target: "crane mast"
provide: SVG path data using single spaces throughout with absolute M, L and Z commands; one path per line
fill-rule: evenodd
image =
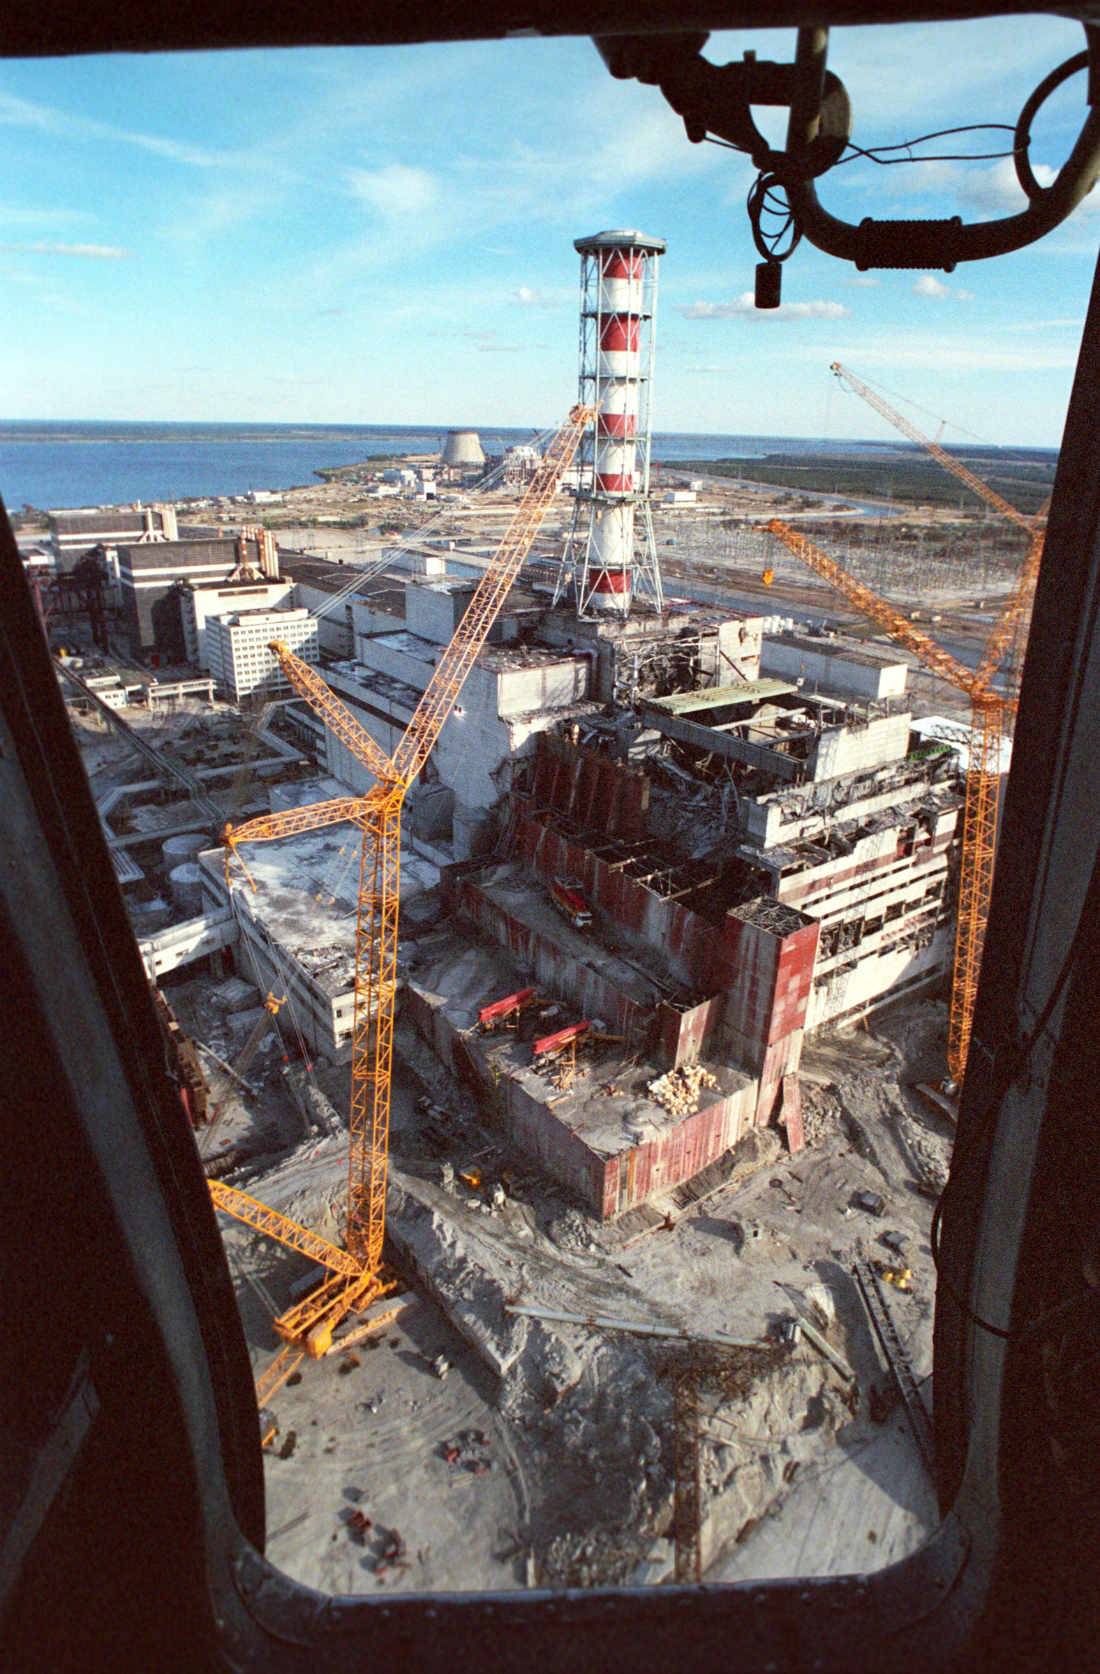
M 577 405 L 550 444 L 427 687 L 391 762 L 315 672 L 278 641 L 270 646 L 290 682 L 378 781 L 364 797 L 341 799 L 260 818 L 225 833 L 227 872 L 242 843 L 272 840 L 348 818 L 362 830 L 357 918 L 346 1243 L 342 1266 L 323 1254 L 317 1256 L 333 1275 L 318 1291 L 275 1321 L 280 1337 L 316 1357 L 327 1350 L 335 1327 L 348 1312 L 364 1308 L 386 1288 L 382 1274 L 399 916 L 401 814 L 405 795 L 423 767 L 527 555 L 593 411 Z M 215 1204 L 293 1248 L 301 1250 L 305 1229 L 239 1193 L 220 1186 Z
M 1019 673 L 1019 659 L 1009 665 L 1005 694 L 999 697 L 991 684 L 1009 648 L 1020 640 L 1034 592 L 1045 543 L 1045 515 L 1050 499 L 1035 517 L 1026 517 L 954 457 L 922 432 L 847 368 L 833 362 L 832 372 L 890 423 L 936 458 L 947 470 L 1030 536 L 1027 551 L 972 677 L 967 681 L 951 681 L 969 694 L 972 704 L 948 1055 L 951 1080 L 960 1084 L 965 1068 L 995 861 L 1001 747 L 1006 721 L 1015 711 Z M 944 672 L 922 655 L 922 661 L 936 673 Z
M 775 518 L 765 525 L 789 550 L 899 644 L 914 653 L 933 673 L 971 697 L 972 717 L 960 864 L 959 893 L 947 1060 L 952 1081 L 958 1084 L 965 1069 L 977 982 L 988 913 L 995 848 L 1000 758 L 1006 703 L 983 678 L 959 662 L 909 621 L 901 612 L 867 588 L 803 536 Z
M 842 384 L 847 385 L 869 405 L 911 440 L 926 450 L 953 475 L 968 486 L 988 504 L 1028 533 L 1034 530 L 1034 520 L 1019 511 L 939 444 L 926 436 L 921 431 L 853 373 L 837 362 L 829 368 Z

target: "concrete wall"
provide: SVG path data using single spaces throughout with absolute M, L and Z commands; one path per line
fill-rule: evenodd
M 731 620 L 720 624 L 718 632 L 718 684 L 728 684 L 739 678 L 752 681 L 771 671 L 762 669 L 761 660 L 762 638 L 762 619 L 754 616 L 743 621 Z
M 532 974 L 541 987 L 572 1004 L 583 1018 L 601 1020 L 611 1033 L 624 1036 L 632 1045 L 641 1047 L 645 1042 L 653 1009 L 623 993 L 607 976 L 570 954 L 566 949 L 483 893 L 478 884 L 480 872 L 464 876 L 456 870 L 444 874 L 443 898 L 447 906 L 462 913 L 509 952 L 524 969 Z
M 808 777 L 820 781 L 851 774 L 867 773 L 879 767 L 904 759 L 908 752 L 911 717 L 906 713 L 875 718 L 864 726 L 849 725 L 823 731 L 808 764 Z
M 235 611 L 259 608 L 267 609 L 286 604 L 304 604 L 302 600 L 290 598 L 293 590 L 291 583 L 266 581 L 219 588 L 194 587 L 180 593 L 188 660 L 207 670 L 210 666 L 207 651 L 207 618 Z
M 520 797 L 521 816 L 517 828 L 515 855 L 542 876 L 577 876 L 587 899 L 615 923 L 619 940 L 651 958 L 655 970 L 666 973 L 689 990 L 713 993 L 720 985 L 714 974 L 720 930 L 718 925 L 701 917 L 677 901 L 668 900 L 605 861 L 577 841 L 532 818 L 530 799 Z
M 474 585 L 449 586 L 444 584 L 410 586 L 406 588 L 406 624 L 410 631 L 438 646 L 445 646 L 450 642 L 473 596 Z
M 756 1083 L 751 1082 L 649 1140 L 606 1161 L 602 1218 L 610 1218 L 683 1181 L 689 1180 L 735 1145 L 752 1124 L 757 1097 Z
M 540 661 L 525 665 L 518 663 L 501 670 L 498 676 L 497 713 L 506 718 L 528 717 L 569 708 L 588 698 L 589 660 L 582 656 L 547 662 Z
M 476 1035 L 456 1030 L 446 1014 L 444 999 L 408 984 L 405 999 L 416 1027 L 440 1057 L 494 1109 L 512 1141 L 546 1173 L 571 1190 L 595 1216 L 606 1220 L 699 1173 L 734 1145 L 752 1123 L 757 1099 L 757 1087 L 752 1081 L 678 1123 L 671 1124 L 653 1138 L 608 1157 L 593 1150 L 514 1074 L 507 1072 L 493 1056 L 492 1045 Z
M 829 642 L 823 640 L 821 650 L 809 648 L 804 642 L 764 639 L 760 653 L 761 674 L 794 681 L 802 677 L 808 692 L 822 691 L 828 694 L 872 700 L 905 695 L 908 666 L 902 661 L 880 664 L 873 658 L 863 659 L 842 650 L 828 649 Z
M 800 913 L 788 916 L 759 900 L 726 914 L 721 955 L 727 994 L 721 1037 L 746 1072 L 758 1077 L 759 1091 L 754 1120 L 763 1125 L 772 1119 L 781 1096 L 783 1076 L 797 1070 L 814 972 L 820 926 Z
M 418 692 L 422 692 L 430 679 L 439 656 L 439 649 L 437 645 L 405 629 L 390 629 L 385 633 L 360 642 L 360 658 L 369 670 L 404 682 Z
M 664 1067 L 673 1068 L 708 1057 L 718 1050 L 726 1000 L 725 994 L 718 994 L 692 1006 L 682 1006 L 663 1000 L 658 1004 L 656 1022 L 658 1056 Z
M 393 615 L 380 604 L 355 596 L 350 601 L 354 634 L 354 646 L 345 654 L 363 660 L 363 651 L 360 643 L 361 639 L 401 630 L 404 626 L 404 618 Z
M 263 995 L 269 991 L 286 998 L 278 1018 L 282 1030 L 292 1036 L 296 1027 L 311 1052 L 328 1057 L 333 1063 L 346 1062 L 352 1052 L 350 1039 L 354 1007 L 354 989 L 331 997 L 307 977 L 293 956 L 272 937 L 263 923 L 253 915 L 248 891 L 233 889 L 231 897 L 225 886 L 223 850 L 206 851 L 198 858 L 203 871 L 204 910 L 211 911 L 230 904 L 240 927 L 236 956 L 237 971 L 248 981 L 256 983 Z
M 728 911 L 719 923 L 704 918 L 676 901 L 665 898 L 523 812 L 517 826 L 516 851 L 534 872 L 578 876 L 587 900 L 613 920 L 619 938 L 637 947 L 656 968 L 666 970 L 689 989 L 707 996 L 726 992 L 720 1039 L 746 1073 L 762 1078 L 757 1121 L 769 1121 L 781 1089 L 782 1075 L 796 1069 L 818 945 L 819 923 L 799 910 L 790 913 L 784 904 L 764 899 Z M 691 1051 L 678 1032 L 674 1043 L 670 1032 L 664 1050 Z M 705 1033 L 709 1023 L 704 1017 L 688 1025 Z M 517 798 L 523 809 L 530 810 L 525 798 Z
M 454 790 L 457 805 L 471 811 L 471 817 L 483 822 L 485 811 L 493 808 L 510 786 L 510 762 L 529 751 L 551 717 L 585 699 L 588 675 L 587 659 L 575 658 L 498 670 L 480 662 L 473 665 L 430 757 L 430 768 L 440 782 Z M 412 687 L 410 692 L 386 691 L 385 679 L 370 688 L 337 669 L 329 672 L 329 684 L 388 756 L 392 756 L 411 717 L 414 694 L 423 690 L 432 674 L 438 650 L 416 636 L 401 633 L 361 642 L 369 647 L 374 671 Z M 373 778 L 330 733 L 326 733 L 327 769 L 357 794 L 372 787 Z
M 644 773 L 631 770 L 600 752 L 583 749 L 554 734 L 539 735 L 532 796 L 533 805 L 539 809 L 552 808 L 576 821 L 582 828 L 598 830 L 610 838 L 641 841 L 645 837 L 650 781 Z
M 344 600 L 327 614 L 323 614 L 332 604 L 333 594 L 329 591 L 306 582 L 295 581 L 293 585 L 293 603 L 317 614 L 318 641 L 322 651 L 334 657 L 347 658 L 354 654 L 353 622 L 353 608 L 351 600 Z
M 492 1109 L 513 1140 L 546 1173 L 563 1184 L 594 1213 L 600 1216 L 605 1198 L 606 1161 L 590 1149 L 545 1106 L 527 1092 L 512 1075 L 493 1074 L 489 1057 L 475 1035 L 457 1031 L 446 1014 L 444 997 L 429 993 L 410 981 L 405 989 L 405 1003 L 419 1032 L 432 1045 L 438 1057 Z

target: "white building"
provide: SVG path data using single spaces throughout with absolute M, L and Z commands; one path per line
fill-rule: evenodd
M 227 888 L 224 850 L 219 848 L 201 853 L 205 913 L 211 914 L 230 906 L 239 926 L 238 971 L 262 991 L 286 997 L 277 1022 L 284 1031 L 300 1033 L 311 1052 L 341 1064 L 350 1058 L 355 1006 L 356 904 L 362 834 L 352 824 L 338 824 L 250 847 L 246 858 L 255 893 L 237 866 L 230 866 L 231 888 Z M 400 899 L 404 902 L 439 883 L 439 870 L 417 855 L 402 851 L 400 871 Z M 325 799 L 335 789 L 322 781 L 299 788 L 304 803 Z
M 495 804 L 508 788 L 512 761 L 532 749 L 536 734 L 557 720 L 589 709 L 592 657 L 572 650 L 498 643 L 488 645 L 473 665 L 430 758 L 432 776 L 454 792 L 454 856 L 459 860 L 476 849 Z M 408 584 L 404 594 L 404 617 L 389 616 L 363 599 L 354 604 L 356 656 L 325 671 L 326 681 L 387 755 L 392 755 L 474 591 L 470 582 Z M 326 770 L 355 793 L 366 792 L 374 779 L 331 733 L 326 733 Z M 502 639 L 509 624 L 498 624 Z
M 236 702 L 258 691 L 265 699 L 291 695 L 292 689 L 269 647 L 271 641 L 279 639 L 307 663 L 317 664 L 320 656 L 316 621 L 304 607 L 233 612 L 206 620 L 206 652 L 210 671 Z
M 222 586 L 184 585 L 181 589 L 180 601 L 187 660 L 201 668 L 209 668 L 207 645 L 207 622 L 209 618 L 244 611 L 269 610 L 292 602 L 293 586 L 291 582 L 265 580 L 245 583 L 228 583 Z

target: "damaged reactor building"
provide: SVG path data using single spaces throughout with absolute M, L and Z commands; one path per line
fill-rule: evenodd
M 528 565 L 474 666 L 407 808 L 402 866 L 402 1006 L 424 1039 L 495 1115 L 515 1144 L 599 1219 L 620 1215 L 722 1163 L 751 1126 L 783 1125 L 791 1150 L 801 1145 L 798 1069 L 804 1035 L 939 983 L 951 963 L 956 839 L 963 809 L 954 757 L 917 737 L 905 693 L 906 666 L 832 638 L 810 691 L 794 671 L 806 653 L 764 638 L 764 620 L 664 594 L 649 513 L 650 342 L 661 241 L 616 231 L 576 241 L 582 260 L 581 397 L 597 411 L 582 450 L 574 514 L 556 575 Z M 236 912 L 258 979 L 283 995 L 311 1049 L 340 1061 L 350 1050 L 354 1001 L 355 888 L 353 828 L 333 826 L 255 850 L 253 890 L 228 879 L 221 850 L 202 857 L 207 905 Z M 477 585 L 467 577 L 413 578 L 349 603 L 353 655 L 324 668 L 327 685 L 389 756 L 394 750 Z M 370 789 L 371 777 L 328 730 L 322 740 L 328 785 L 293 787 L 302 800 Z M 434 916 L 404 910 L 438 885 Z

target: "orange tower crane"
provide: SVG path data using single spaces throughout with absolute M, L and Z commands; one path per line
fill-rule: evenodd
M 776 519 L 764 526 L 798 558 L 833 587 L 861 613 L 913 654 L 932 672 L 971 697 L 972 719 L 961 854 L 955 961 L 949 1029 L 948 1060 L 951 1079 L 958 1085 L 965 1067 L 981 953 L 988 913 L 995 845 L 1000 754 L 1006 702 L 982 676 L 963 665 L 892 606 L 862 584 L 806 538 Z
M 839 363 L 832 363 L 830 369 L 842 385 L 846 385 L 910 439 L 928 451 L 946 469 L 967 485 L 988 504 L 1029 533 L 1034 531 L 1036 521 L 1019 511 L 950 453 L 921 431 L 888 403 L 878 393 Z
M 1034 517 L 1027 517 L 885 401 L 879 394 L 838 362 L 832 364 L 831 371 L 891 424 L 922 447 L 991 506 L 1027 533 L 1030 544 L 968 686 L 972 707 L 948 1054 L 951 1080 L 959 1085 L 965 1068 L 995 863 L 1001 744 L 1006 721 L 1015 711 L 1020 664 L 1017 657 L 999 699 L 992 683 L 1010 647 L 1020 638 L 1026 643 L 1026 626 L 1044 547 L 1046 506 Z
M 1046 504 L 1033 518 L 1020 512 L 960 461 L 921 431 L 853 373 L 839 363 L 833 363 L 830 369 L 842 385 L 848 387 L 910 439 L 928 451 L 946 469 L 987 503 L 1027 533 L 1030 537 L 1027 552 L 992 631 L 977 668 L 977 676 L 989 682 L 998 669 L 1022 619 L 1026 616 L 1033 596 L 1044 545 Z
M 271 646 L 289 681 L 377 781 L 367 795 L 338 799 L 257 819 L 225 832 L 227 877 L 233 855 L 255 889 L 238 851 L 242 844 L 275 839 L 349 820 L 362 830 L 357 924 L 347 1208 L 344 1251 L 220 1181 L 209 1183 L 215 1206 L 324 1265 L 331 1276 L 309 1297 L 279 1317 L 275 1329 L 284 1342 L 317 1358 L 329 1348 L 335 1327 L 348 1313 L 366 1308 L 387 1288 L 382 1272 L 397 956 L 401 814 L 405 795 L 419 775 L 523 563 L 594 411 L 578 405 L 549 445 L 451 641 L 442 656 L 391 761 L 315 672 L 278 641 Z

